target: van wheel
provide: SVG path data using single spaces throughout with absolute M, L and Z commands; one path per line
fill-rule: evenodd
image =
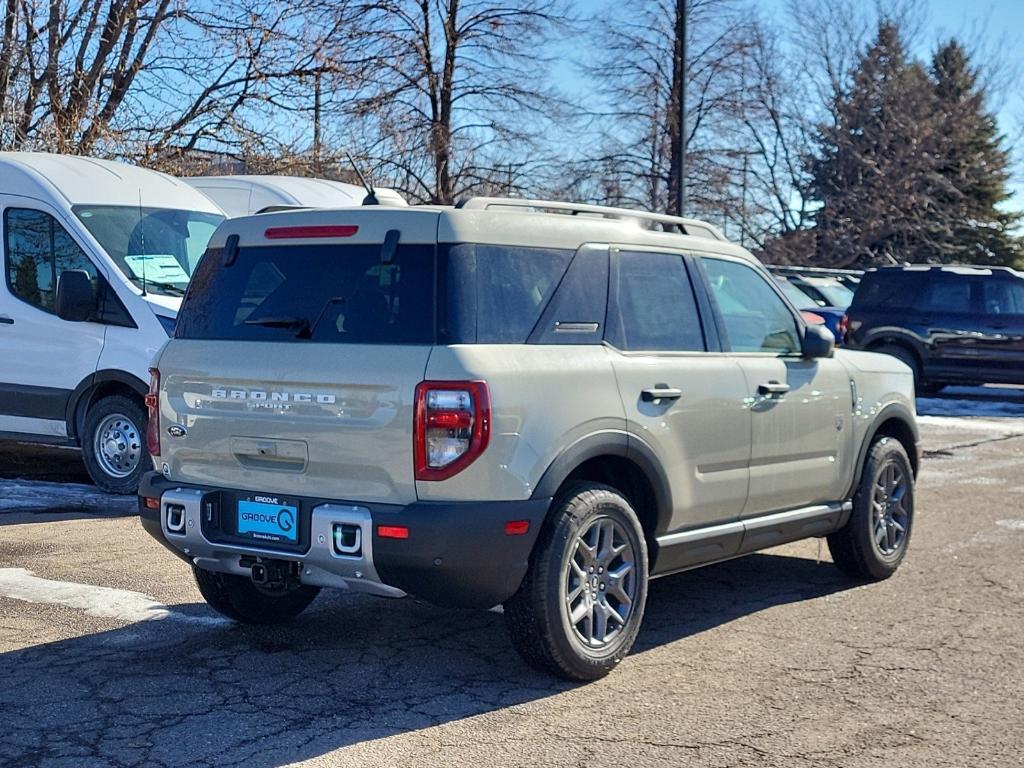
M 306 585 L 276 590 L 262 589 L 243 576 L 209 571 L 193 566 L 194 577 L 201 594 L 208 604 L 220 614 L 234 621 L 248 624 L 267 625 L 284 623 L 293 619 L 305 610 L 319 594 L 320 588 Z
M 643 617 L 648 587 L 648 554 L 642 528 L 629 502 L 616 489 L 600 484 L 582 484 L 573 487 L 557 499 L 532 556 L 528 572 L 518 592 L 504 605 L 507 629 L 518 652 L 534 667 L 570 680 L 589 681 L 604 677 L 627 655 L 635 640 Z
M 137 491 L 141 475 L 153 466 L 145 444 L 147 415 L 140 403 L 121 394 L 102 398 L 87 411 L 81 439 L 84 463 L 91 478 L 98 487 L 109 493 L 132 494 Z
M 895 439 L 884 437 L 874 443 L 870 449 L 854 500 L 854 507 L 850 518 L 842 529 L 828 536 L 827 541 L 834 563 L 846 574 L 860 579 L 881 580 L 893 575 L 905 556 L 911 535 L 914 513 L 914 480 L 909 460 L 903 446 Z

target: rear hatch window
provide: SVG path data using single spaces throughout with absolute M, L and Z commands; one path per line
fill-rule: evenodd
M 239 249 L 237 259 L 227 266 L 221 250 L 211 250 L 199 263 L 176 326 L 176 337 L 186 339 L 330 343 L 339 344 L 432 344 L 434 340 L 435 248 L 431 245 L 399 245 L 393 261 L 382 263 L 380 244 L 332 245 L 251 246 Z
M 895 309 L 906 309 L 914 306 L 922 287 L 927 283 L 929 273 L 924 271 L 894 271 L 867 272 L 864 276 L 851 304 L 852 310 Z

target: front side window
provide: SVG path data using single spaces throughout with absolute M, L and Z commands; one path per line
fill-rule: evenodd
M 214 231 L 224 217 L 217 214 L 197 211 L 131 206 L 100 206 L 78 205 L 72 210 L 123 273 L 138 287 L 164 295 L 182 295 Z
M 1024 315 L 1024 281 L 992 280 L 987 279 L 982 281 L 984 310 L 986 314 L 995 315 L 1013 314 L 1018 315 Z
M 780 355 L 798 353 L 801 347 L 797 320 L 784 301 L 757 270 L 742 263 L 704 257 L 703 264 L 711 294 L 723 323 L 729 349 L 734 352 L 762 352 Z
M 619 349 L 639 351 L 702 351 L 706 348 L 695 298 L 682 256 L 669 253 L 648 253 L 624 251 L 619 254 L 618 278 L 615 285 L 613 299 L 613 315 L 608 332 L 608 341 Z
M 61 273 L 68 270 L 84 270 L 96 282 L 97 270 L 85 253 L 53 216 L 39 210 L 8 208 L 4 214 L 4 223 L 7 283 L 13 295 L 37 308 L 50 313 L 55 313 L 55 292 L 58 279 Z

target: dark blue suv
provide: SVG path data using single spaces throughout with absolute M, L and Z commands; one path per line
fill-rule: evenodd
M 918 394 L 930 394 L 949 384 L 1024 384 L 1024 274 L 1007 267 L 909 266 L 879 268 L 866 272 L 848 312 L 847 344 L 851 347 L 890 354 L 906 362 L 914 371 Z

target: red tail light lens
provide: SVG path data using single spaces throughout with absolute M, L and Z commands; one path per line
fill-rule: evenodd
M 844 341 L 845 341 L 850 329 L 849 316 L 845 313 L 840 320 L 838 326 L 838 337 Z
M 150 385 L 148 394 L 144 398 L 148 417 L 146 437 L 147 450 L 152 457 L 160 456 L 160 434 L 159 401 L 160 373 L 158 369 L 150 368 Z
M 485 450 L 489 441 L 490 425 L 490 404 L 487 383 L 482 381 L 427 381 L 418 384 L 415 395 L 414 436 L 415 475 L 417 480 L 444 480 L 465 469 Z

